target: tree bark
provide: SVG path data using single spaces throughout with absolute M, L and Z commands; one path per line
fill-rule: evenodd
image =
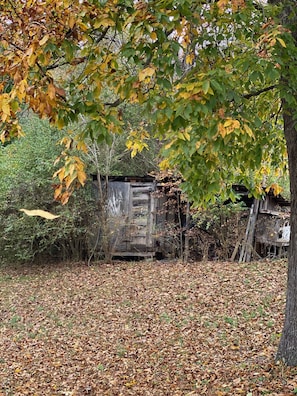
M 290 224 L 291 228 L 289 252 L 288 259 L 287 286 L 285 317 L 283 329 L 278 349 L 276 356 L 276 360 L 280 361 L 289 366 L 297 366 L 297 137 L 296 110 L 295 106 L 288 104 L 286 100 L 282 97 L 282 105 L 284 125 L 284 132 L 287 146 L 290 181 L 291 203 L 291 209 Z M 297 19 L 296 6 L 295 1 L 289 0 L 270 0 L 269 3 L 279 4 L 283 5 L 282 13 L 280 19 L 283 26 L 289 30 L 295 42 L 295 46 L 297 46 L 297 27 L 296 23 Z M 284 68 L 281 84 L 283 87 L 280 95 L 288 89 L 297 98 L 295 78 L 292 74 L 292 67 L 288 69 Z M 292 62 L 296 62 L 293 56 Z
M 291 229 L 288 264 L 287 287 L 285 318 L 284 325 L 282 334 L 276 357 L 276 360 L 282 361 L 289 366 L 297 366 L 297 137 L 296 122 L 293 116 L 294 110 L 290 114 L 285 107 L 284 110 L 284 130 L 287 144 L 290 178 L 291 204 L 291 212 L 290 223 Z

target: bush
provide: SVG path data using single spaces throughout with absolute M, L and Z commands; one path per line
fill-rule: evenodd
M 238 242 L 244 237 L 246 226 L 246 219 L 248 215 L 248 211 L 244 203 L 240 202 L 234 202 L 226 203 L 222 202 L 218 199 L 216 204 L 210 206 L 205 209 L 196 210 L 192 215 L 194 220 L 193 226 L 188 233 L 192 240 L 192 244 L 196 249 L 193 253 L 196 258 L 208 260 L 209 259 L 222 260 L 226 260 L 230 259 Z M 197 251 L 197 246 L 201 247 Z
M 1 258 L 7 261 L 30 261 L 38 259 L 51 258 L 58 260 L 80 260 L 88 254 L 88 223 L 94 218 L 95 208 L 89 187 L 81 189 L 74 194 L 67 205 L 63 206 L 53 200 L 53 181 L 52 176 L 55 170 L 53 164 L 61 149 L 57 144 L 59 133 L 51 129 L 47 123 L 29 115 L 23 122 L 23 126 L 26 133 L 25 137 L 1 148 L 0 157 L 0 221 L 1 235 L 0 244 Z M 60 215 L 56 220 L 48 220 L 38 217 L 30 217 L 21 212 L 20 208 L 33 209 L 42 209 Z

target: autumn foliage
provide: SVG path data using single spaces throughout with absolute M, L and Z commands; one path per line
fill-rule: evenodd
M 162 168 L 178 168 L 187 183 L 187 193 L 197 201 L 210 201 L 215 193 L 231 192 L 232 182 L 239 179 L 259 193 L 263 176 L 276 171 L 281 172 L 285 162 L 285 143 L 278 127 L 279 100 L 278 85 L 283 65 L 277 53 L 288 46 L 288 31 L 273 21 L 267 6 L 264 13 L 250 0 L 221 0 L 217 2 L 191 1 L 142 1 L 124 0 L 90 1 L 50 0 L 2 1 L 0 3 L 0 118 L 2 122 L 1 141 L 21 133 L 16 115 L 25 105 L 60 128 L 65 128 L 66 147 L 61 169 L 57 174 L 59 181 L 55 197 L 66 203 L 74 187 L 85 182 L 83 163 L 70 151 L 76 148 L 85 149 L 86 138 L 111 143 L 112 135 L 122 132 L 123 118 L 119 105 L 125 103 L 139 104 L 149 117 L 150 129 L 142 125 L 130 135 L 126 143 L 133 155 L 147 147 L 146 140 L 151 133 L 164 144 Z

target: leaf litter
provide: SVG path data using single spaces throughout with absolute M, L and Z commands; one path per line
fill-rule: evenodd
M 274 363 L 274 357 L 281 333 L 285 300 L 286 274 L 286 261 L 264 261 L 246 264 L 223 262 L 204 262 L 185 264 L 178 262 L 116 262 L 112 264 L 97 264 L 88 268 L 83 263 L 0 268 L 0 396 L 47 395 L 83 396 L 88 395 L 198 396 L 203 395 L 217 396 L 230 395 L 256 396 L 261 395 L 293 395 L 297 393 L 297 370 Z

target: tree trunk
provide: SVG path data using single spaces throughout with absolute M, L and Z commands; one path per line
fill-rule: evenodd
M 288 262 L 287 285 L 285 319 L 281 338 L 276 356 L 276 360 L 281 361 L 289 366 L 297 366 L 297 148 L 296 109 L 294 105 L 290 104 L 283 98 L 282 102 L 282 106 L 284 125 L 284 131 L 287 147 L 289 168 L 290 180 L 291 204 L 291 209 L 290 224 L 291 230 Z M 297 47 L 297 20 L 296 5 L 295 1 L 289 0 L 269 0 L 270 3 L 279 4 L 283 5 L 280 21 L 291 33 Z M 281 82 L 283 91 L 285 96 L 287 90 L 297 97 L 294 72 L 291 63 L 290 67 L 283 69 L 283 77 Z M 294 55 L 290 61 L 296 62 Z M 291 50 L 291 55 L 295 52 Z
M 294 110 L 290 114 L 284 106 L 284 128 L 287 145 L 289 164 L 290 180 L 291 202 L 291 216 L 290 221 L 291 229 L 289 253 L 287 283 L 287 289 L 285 319 L 284 326 L 277 354 L 275 359 L 282 361 L 289 366 L 297 366 L 297 136 L 296 123 L 293 118 Z

